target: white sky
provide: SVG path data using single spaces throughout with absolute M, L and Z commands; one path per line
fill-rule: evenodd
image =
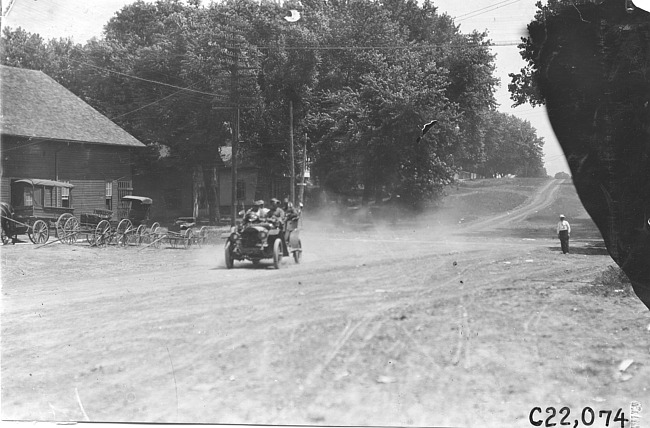
M 21 27 L 27 31 L 40 34 L 44 39 L 63 37 L 71 37 L 75 42 L 82 43 L 92 37 L 100 37 L 104 26 L 111 17 L 125 5 L 135 1 L 133 0 L 3 0 L 2 4 L 3 12 L 10 11 L 1 24 L 14 28 Z M 534 0 L 432 0 L 439 12 L 447 12 L 450 16 L 455 17 L 463 32 L 467 33 L 474 29 L 481 31 L 488 30 L 490 37 L 496 44 L 518 42 L 526 33 L 526 26 L 532 19 L 536 9 Z M 544 159 L 547 171 L 551 176 L 560 171 L 570 172 L 558 142 L 552 130 L 543 107 L 532 108 L 529 104 L 512 109 L 507 86 L 509 82 L 508 73 L 517 72 L 524 66 L 517 47 L 513 45 L 492 47 L 497 56 L 497 75 L 501 80 L 501 86 L 496 95 L 500 111 L 510 113 L 530 122 L 536 128 L 538 136 L 545 138 Z

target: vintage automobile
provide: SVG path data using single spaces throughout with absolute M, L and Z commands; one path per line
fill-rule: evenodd
M 229 269 L 234 268 L 234 261 L 249 260 L 256 264 L 263 259 L 272 259 L 274 268 L 279 269 L 284 255 L 293 254 L 295 262 L 299 263 L 301 256 L 299 233 L 297 229 L 297 220 L 293 226 L 288 226 L 293 230 L 289 231 L 281 228 L 279 223 L 261 219 L 254 213 L 246 213 L 241 225 L 232 229 L 225 245 L 225 265 Z M 294 246 L 287 247 L 287 243 Z M 285 236 L 291 239 L 285 240 Z

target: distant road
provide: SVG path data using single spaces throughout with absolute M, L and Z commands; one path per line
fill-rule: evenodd
M 485 219 L 467 225 L 466 230 L 476 231 L 501 227 L 508 223 L 521 221 L 528 216 L 551 205 L 557 199 L 557 195 L 560 189 L 560 186 L 566 182 L 566 180 L 559 180 L 553 179 L 538 189 L 533 194 L 525 203 L 511 211 L 504 213 Z

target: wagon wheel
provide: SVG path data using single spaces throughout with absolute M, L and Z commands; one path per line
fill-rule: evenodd
M 106 220 L 101 220 L 95 228 L 93 236 L 94 236 L 94 245 L 100 246 L 104 246 L 108 244 L 111 238 L 111 228 L 110 223 Z
M 224 257 L 225 263 L 227 269 L 232 269 L 234 266 L 234 262 L 233 251 L 232 242 L 228 241 L 225 246 L 225 253 Z
M 35 221 L 33 225 L 28 230 L 28 234 L 31 241 L 35 244 L 42 244 L 48 241 L 49 237 L 49 228 L 48 224 L 44 221 L 39 219 Z
M 298 240 L 298 244 L 296 248 L 293 250 L 293 254 L 294 260 L 296 264 L 299 264 L 301 260 L 302 252 L 301 246 L 301 242 L 302 241 Z
M 122 219 L 118 224 L 115 232 L 117 241 L 115 242 L 119 245 L 126 246 L 128 243 L 129 234 L 132 233 L 132 222 L 128 219 Z
M 279 238 L 274 241 L 273 248 L 273 264 L 276 269 L 279 269 L 281 264 L 283 251 L 281 238 L 280 240 Z
M 192 246 L 193 242 L 193 237 L 194 233 L 192 229 L 190 228 L 185 231 L 182 242 L 185 249 L 186 249 Z
M 146 230 L 146 226 L 144 224 L 140 224 L 137 228 L 135 232 L 135 235 L 136 243 L 138 246 L 142 244 L 144 242 Z
M 63 224 L 60 240 L 62 242 L 70 245 L 76 242 L 78 234 L 80 229 L 79 222 L 76 217 L 70 216 Z
M 67 220 L 74 216 L 70 213 L 65 213 L 58 217 L 55 226 L 56 236 L 59 240 L 65 236 L 63 228 Z
M 94 246 L 96 245 L 96 236 L 94 230 L 90 231 L 89 230 L 87 234 L 86 232 L 86 241 L 87 241 L 89 245 Z

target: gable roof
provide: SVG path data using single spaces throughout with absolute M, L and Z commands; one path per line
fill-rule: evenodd
M 2 134 L 37 138 L 116 145 L 134 147 L 144 147 L 142 143 L 43 72 L 6 66 L 0 66 L 2 113 L 0 120 L 0 130 Z

